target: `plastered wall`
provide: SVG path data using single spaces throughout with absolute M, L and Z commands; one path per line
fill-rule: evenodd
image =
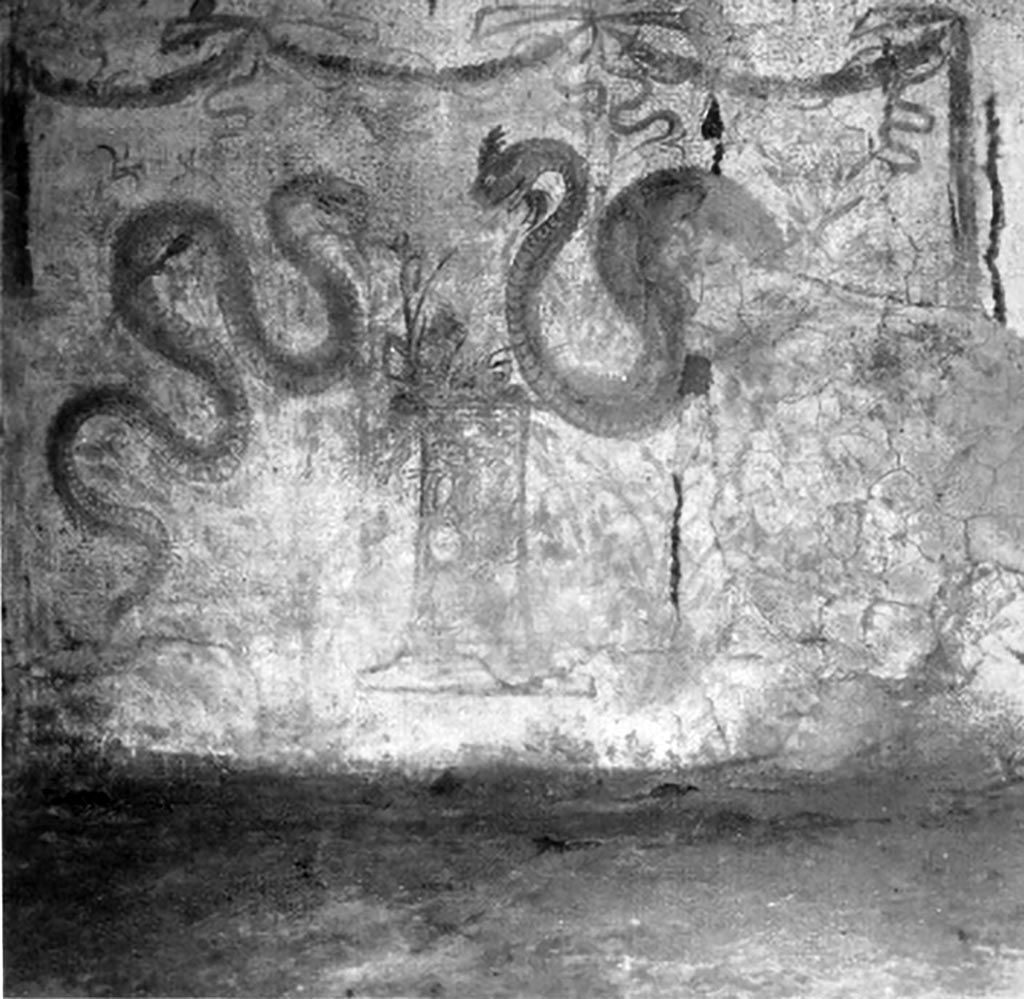
M 967 752 L 979 766 L 1008 767 L 1019 749 L 1024 688 L 1024 372 L 1020 141 L 1020 16 L 992 5 L 879 7 L 822 0 L 577 5 L 432 3 L 181 4 L 166 2 L 21 5 L 9 13 L 5 63 L 5 709 L 16 750 L 76 736 L 106 745 L 329 765 L 427 766 L 499 760 L 569 766 L 651 766 L 757 757 L 810 768 Z

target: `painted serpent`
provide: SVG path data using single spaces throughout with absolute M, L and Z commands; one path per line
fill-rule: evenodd
M 686 353 L 683 335 L 698 309 L 687 280 L 697 271 L 695 245 L 705 232 L 730 243 L 751 260 L 781 252 L 783 239 L 767 212 L 739 184 L 692 167 L 659 170 L 640 177 L 617 194 L 598 217 L 593 258 L 599 277 L 620 313 L 639 332 L 642 350 L 622 377 L 565 370 L 546 341 L 541 321 L 543 285 L 560 252 L 579 230 L 587 209 L 589 175 L 586 162 L 568 143 L 548 138 L 530 138 L 505 147 L 500 126 L 487 134 L 479 149 L 478 172 L 470 194 L 483 206 L 525 207 L 527 229 L 507 274 L 505 304 L 509 341 L 524 380 L 546 406 L 575 426 L 597 436 L 630 438 L 645 435 L 660 427 L 685 395 L 706 392 L 710 370 L 707 358 Z M 549 172 L 560 175 L 564 191 L 556 207 L 549 212 L 549 195 L 535 183 Z
M 162 301 L 158 280 L 171 257 L 203 244 L 216 258 L 215 290 L 218 307 L 236 351 L 263 380 L 288 394 L 320 393 L 359 367 L 359 346 L 365 335 L 366 318 L 355 287 L 346 273 L 314 254 L 294 225 L 295 210 L 307 205 L 333 216 L 343 216 L 357 237 L 366 220 L 367 197 L 362 189 L 336 178 L 319 174 L 300 176 L 274 189 L 265 209 L 272 239 L 286 260 L 303 275 L 324 302 L 328 328 L 324 340 L 302 353 L 283 349 L 267 334 L 258 312 L 250 269 L 239 236 L 217 212 L 204 204 L 188 201 L 160 201 L 134 212 L 116 230 L 112 243 L 111 288 L 113 311 L 136 340 L 203 383 L 218 418 L 216 430 L 203 440 L 185 433 L 146 397 L 130 386 L 110 384 L 84 389 L 62 404 L 48 428 L 47 461 L 53 485 L 69 518 L 86 531 L 106 534 L 148 550 L 148 562 L 138 579 L 110 603 L 106 622 L 109 633 L 129 609 L 141 603 L 167 573 L 172 548 L 166 526 L 152 511 L 115 502 L 82 479 L 74 457 L 75 442 L 84 424 L 99 416 L 114 416 L 146 434 L 164 458 L 194 480 L 221 481 L 234 473 L 249 443 L 252 416 L 241 371 L 231 350 L 191 324 Z

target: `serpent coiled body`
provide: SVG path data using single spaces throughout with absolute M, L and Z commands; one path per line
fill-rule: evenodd
M 665 273 L 660 253 L 667 239 L 665 211 L 675 218 L 695 212 L 705 197 L 705 174 L 693 168 L 658 171 L 640 178 L 617 195 L 599 217 L 594 260 L 601 279 L 622 315 L 638 329 L 643 344 L 639 355 L 622 378 L 564 371 L 545 342 L 540 316 L 542 286 L 557 257 L 579 228 L 587 206 L 588 170 L 584 160 L 569 144 L 553 139 L 529 139 L 505 148 L 497 129 L 484 140 L 473 196 L 488 207 L 507 202 L 511 208 L 523 203 L 530 212 L 531 225 L 515 255 L 506 280 L 506 318 L 510 344 L 523 377 L 542 402 L 568 422 L 592 434 L 607 437 L 636 437 L 657 429 L 680 403 L 686 359 L 682 333 L 696 306 L 684 285 Z M 533 188 L 535 181 L 547 171 L 560 174 L 565 190 L 558 207 L 542 220 L 547 198 Z
M 202 239 L 216 259 L 216 300 L 235 349 L 262 379 L 284 392 L 303 394 L 321 392 L 359 367 L 359 346 L 365 334 L 365 316 L 356 290 L 349 276 L 315 256 L 290 223 L 292 211 L 305 203 L 345 217 L 357 228 L 365 219 L 367 197 L 361 189 L 331 176 L 307 175 L 275 188 L 267 204 L 267 220 L 275 246 L 320 294 L 327 316 L 327 334 L 319 344 L 301 354 L 283 349 L 269 338 L 259 316 L 249 266 L 238 234 L 211 207 L 195 202 L 158 202 L 136 211 L 116 230 L 112 245 L 111 286 L 113 310 L 126 329 L 142 344 L 201 382 L 213 403 L 216 429 L 202 440 L 187 434 L 141 393 L 125 385 L 101 385 L 78 392 L 62 405 L 47 430 L 47 463 L 53 485 L 69 518 L 82 529 L 146 548 L 149 560 L 138 579 L 110 603 L 106 626 L 111 630 L 127 611 L 142 602 L 164 576 L 170 564 L 171 541 L 164 523 L 152 511 L 117 503 L 83 480 L 74 460 L 74 444 L 83 425 L 98 416 L 114 416 L 145 434 L 166 460 L 194 480 L 221 481 L 235 472 L 249 444 L 252 416 L 240 367 L 231 350 L 192 325 L 163 303 L 156 282 L 168 259 Z

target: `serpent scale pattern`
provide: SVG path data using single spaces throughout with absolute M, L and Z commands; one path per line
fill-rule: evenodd
M 486 208 L 507 203 L 511 209 L 523 204 L 529 212 L 529 228 L 516 253 L 506 280 L 506 316 L 510 345 L 525 381 L 547 406 L 571 424 L 596 436 L 625 438 L 643 436 L 658 428 L 680 404 L 686 359 L 682 335 L 685 322 L 696 309 L 685 287 L 656 274 L 661 243 L 668 235 L 653 222 L 669 203 L 688 205 L 695 211 L 705 196 L 703 173 L 691 168 L 657 171 L 640 178 L 613 198 L 600 216 L 594 259 L 600 278 L 621 313 L 640 333 L 644 349 L 622 378 L 563 371 L 544 339 L 540 316 L 542 287 L 560 252 L 578 231 L 587 207 L 588 171 L 585 160 L 566 142 L 544 138 L 533 138 L 505 147 L 500 128 L 487 135 L 480 149 L 479 171 L 471 193 Z M 543 173 L 559 173 L 565 192 L 556 209 L 545 217 L 546 197 L 532 186 Z

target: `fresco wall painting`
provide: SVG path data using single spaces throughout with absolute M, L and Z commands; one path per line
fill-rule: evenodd
M 248 4 L 195 4 L 185 17 L 168 2 L 143 11 L 89 3 L 72 19 L 51 4 L 12 13 L 5 58 L 4 289 L 58 351 L 25 341 L 13 352 L 17 401 L 14 498 L 35 519 L 13 546 L 12 626 L 22 666 L 86 647 L 125 690 L 125 649 L 204 647 L 212 670 L 230 660 L 242 716 L 276 684 L 278 705 L 357 696 L 358 691 L 594 697 L 600 671 L 630 706 L 671 703 L 726 647 L 742 658 L 744 620 L 755 611 L 787 635 L 780 663 L 841 641 L 825 622 L 841 597 L 801 594 L 792 565 L 794 534 L 775 557 L 752 536 L 780 515 L 757 510 L 797 490 L 799 519 L 839 516 L 841 488 L 825 488 L 822 513 L 755 442 L 800 385 L 841 410 L 862 388 L 831 398 L 822 330 L 831 323 L 839 367 L 867 363 L 875 385 L 907 376 L 907 353 L 881 334 L 911 311 L 1008 319 L 998 247 L 1004 219 L 996 96 L 983 100 L 986 160 L 977 164 L 970 22 L 939 4 L 859 7 L 844 21 L 827 4 L 621 3 L 359 7 L 309 3 L 293 16 Z M 924 358 L 959 356 L 960 346 L 940 332 L 917 342 Z M 774 609 L 807 599 L 818 616 L 783 624 Z M 859 525 L 866 512 L 862 464 L 846 507 Z M 936 655 L 934 614 L 907 669 Z M 986 248 L 981 238 L 980 176 L 991 201 Z M 856 598 L 857 614 L 876 614 L 879 598 Z M 758 482 L 787 482 L 769 501 Z M 711 711 L 704 742 L 724 730 Z

